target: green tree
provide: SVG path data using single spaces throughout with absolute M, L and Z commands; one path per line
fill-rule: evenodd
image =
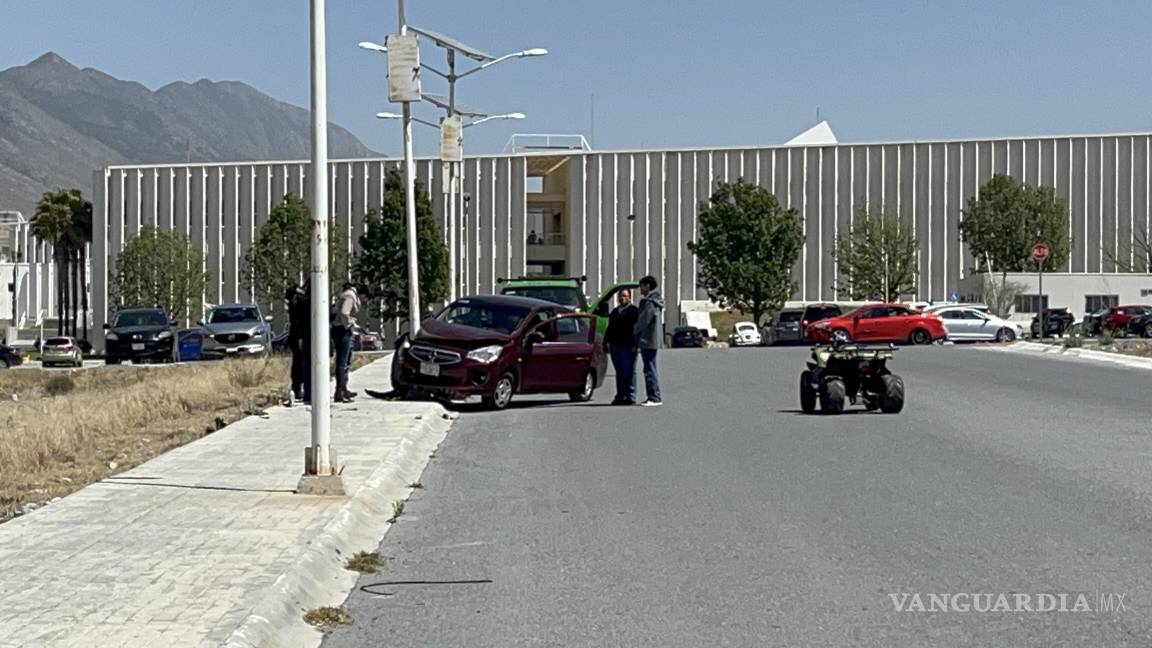
M 799 287 L 790 274 L 800 256 L 805 240 L 801 218 L 796 209 L 784 209 L 769 190 L 740 180 L 735 183 L 719 182 L 708 202 L 701 205 L 698 239 L 687 244 L 699 261 L 700 274 L 699 285 L 706 290 L 709 297 L 725 308 L 735 308 L 748 315 L 759 325 L 764 314 L 783 305 Z
M 187 238 L 173 231 L 158 229 L 152 226 L 144 226 L 138 235 L 128 240 L 118 256 L 115 273 L 111 282 L 114 302 L 118 308 L 145 307 L 159 307 L 172 319 L 179 321 L 199 313 L 203 306 L 203 296 L 209 275 L 204 269 L 204 254 L 192 247 Z
M 969 197 L 960 226 L 960 239 L 966 243 L 976 262 L 976 270 L 1000 275 L 1000 287 L 996 294 L 1006 295 L 1011 293 L 1007 288 L 1007 274 L 1011 272 L 1037 272 L 1038 266 L 1031 258 L 1032 247 L 1038 242 L 1046 242 L 1051 253 L 1044 263 L 1044 268 L 1055 269 L 1065 264 L 1069 255 L 1072 242 L 1068 234 L 1068 210 L 1064 200 L 1056 196 L 1053 187 L 1032 187 L 1005 175 L 995 175 L 979 190 L 979 197 Z M 1010 305 L 997 305 L 1000 310 L 997 314 L 1005 315 Z
M 390 170 L 386 178 L 384 201 L 380 211 L 372 210 L 366 214 L 366 232 L 360 237 L 360 250 L 353 265 L 353 273 L 356 281 L 370 287 L 373 296 L 369 314 L 382 319 L 409 319 L 405 188 L 402 176 L 397 170 Z M 439 227 L 433 215 L 432 204 L 422 183 L 416 182 L 417 237 L 420 297 L 422 304 L 429 305 L 445 300 L 448 292 L 448 253 Z
M 258 302 L 270 309 L 267 313 L 277 317 L 285 316 L 283 296 L 288 288 L 299 285 L 309 277 L 311 266 L 311 250 L 312 220 L 310 207 L 304 199 L 289 193 L 281 203 L 271 210 L 268 221 L 262 226 L 256 240 L 244 257 Z M 348 279 L 348 255 L 346 251 L 346 238 L 337 234 L 334 221 L 329 222 L 329 261 L 330 295 Z
M 854 300 L 893 302 L 916 290 L 916 261 L 917 241 L 912 227 L 897 216 L 882 213 L 874 214 L 861 208 L 850 231 L 840 232 L 833 253 L 838 269 L 837 290 L 848 294 Z
M 44 193 L 38 202 L 31 224 L 31 231 L 36 238 L 51 245 L 53 249 L 53 260 L 56 266 L 56 298 L 58 334 L 76 335 L 76 315 L 79 308 L 79 295 L 83 292 L 83 309 L 85 321 L 84 336 L 87 337 L 87 291 L 78 271 L 83 273 L 85 250 L 92 237 L 92 204 L 83 198 L 82 192 L 78 189 L 59 188 L 55 191 Z

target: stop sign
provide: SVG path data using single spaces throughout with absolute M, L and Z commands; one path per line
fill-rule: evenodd
M 1050 251 L 1048 245 L 1042 242 L 1037 242 L 1032 249 L 1032 257 L 1035 262 L 1043 262 L 1049 257 Z

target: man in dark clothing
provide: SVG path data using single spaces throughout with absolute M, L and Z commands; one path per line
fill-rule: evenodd
M 610 355 L 616 377 L 616 394 L 612 405 L 634 405 L 636 396 L 635 371 L 637 347 L 634 329 L 638 316 L 638 309 L 631 302 L 631 291 L 623 288 L 617 294 L 618 306 L 609 314 L 609 322 L 604 337 L 604 346 Z
M 640 280 L 639 287 L 642 297 L 638 308 L 639 312 L 634 330 L 643 364 L 647 400 L 640 405 L 650 407 L 663 405 L 656 360 L 657 352 L 662 342 L 663 325 L 662 318 L 665 301 L 657 290 L 657 280 L 649 274 Z
M 285 297 L 289 321 L 288 344 L 292 356 L 291 369 L 291 388 L 296 398 L 305 402 L 310 400 L 310 337 L 311 327 L 310 296 L 306 290 L 299 286 L 293 286 L 287 290 Z

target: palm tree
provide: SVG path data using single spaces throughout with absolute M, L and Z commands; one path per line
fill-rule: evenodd
M 73 204 L 71 191 L 62 189 L 52 192 L 45 192 L 37 205 L 31 224 L 31 231 L 36 238 L 53 246 L 53 256 L 56 266 L 57 335 L 63 335 L 64 331 L 67 285 L 67 267 L 68 263 L 66 245 L 66 239 L 73 222 Z
M 73 258 L 73 271 L 72 276 L 74 283 L 72 309 L 73 314 L 72 325 L 73 336 L 77 333 L 75 318 L 77 311 L 82 315 L 83 326 L 81 339 L 87 340 L 89 327 L 88 316 L 89 308 L 87 282 L 87 249 L 93 238 L 93 206 L 91 202 L 83 199 L 78 190 L 74 190 L 77 198 L 72 201 L 73 212 L 71 226 L 67 233 L 67 244 Z M 77 303 L 77 291 L 79 295 L 79 303 Z
M 84 199 L 81 190 L 60 188 L 53 192 L 44 193 L 36 208 L 31 229 L 36 238 L 52 245 L 57 277 L 57 300 L 58 334 L 77 335 L 76 317 L 79 311 L 83 312 L 85 340 L 88 333 L 88 297 L 86 285 L 86 249 L 92 238 L 92 204 Z

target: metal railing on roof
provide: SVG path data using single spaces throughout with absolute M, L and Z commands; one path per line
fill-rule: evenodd
M 537 152 L 546 151 L 591 151 L 592 149 L 584 135 L 574 134 L 514 134 L 509 139 L 504 149 L 505 153 Z

